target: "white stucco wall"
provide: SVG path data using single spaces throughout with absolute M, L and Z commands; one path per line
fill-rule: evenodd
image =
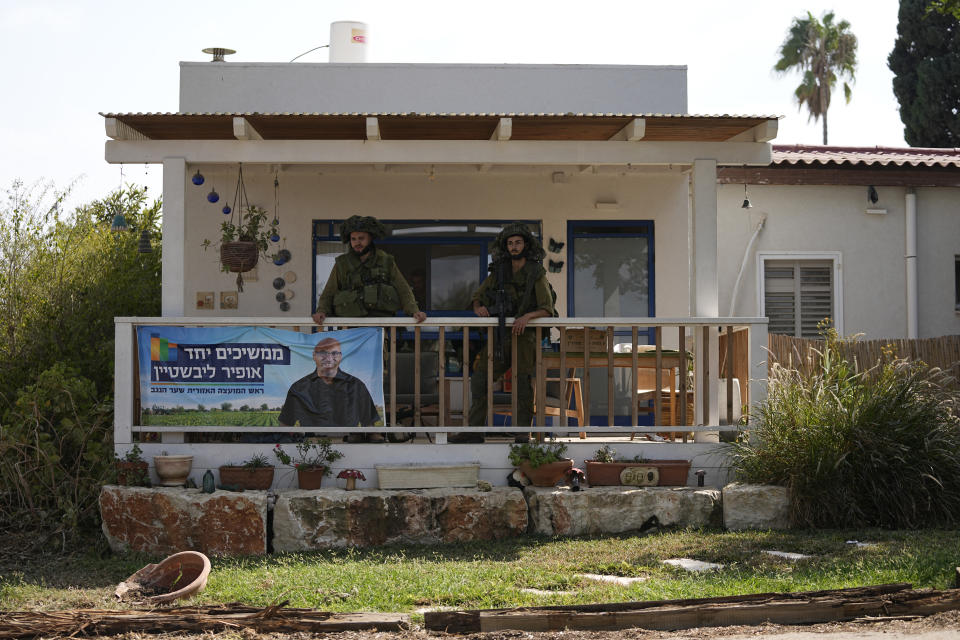
M 657 113 L 682 114 L 687 112 L 686 66 L 406 64 L 377 64 L 180 62 L 180 112 L 313 112 L 542 113 Z
M 960 188 L 917 188 L 918 238 L 917 244 L 918 298 L 919 311 L 918 330 L 920 337 L 960 334 L 960 314 L 955 309 L 955 259 L 960 253 Z
M 748 258 L 735 308 L 735 315 L 763 315 L 757 307 L 758 278 L 756 252 L 840 252 L 844 334 L 863 333 L 867 339 L 894 338 L 906 336 L 906 305 L 904 251 L 904 188 L 878 187 L 879 202 L 871 207 L 887 209 L 887 215 L 867 215 L 866 186 L 748 186 L 753 209 L 742 210 L 743 185 L 728 184 L 719 186 L 719 289 L 721 313 L 727 314 L 734 282 L 749 238 L 760 216 L 766 215 L 766 222 Z M 960 250 L 960 190 L 943 188 L 918 190 L 919 338 L 960 333 L 960 318 L 953 309 L 953 258 Z
M 224 200 L 231 200 L 237 174 L 234 168 L 199 167 L 206 178 L 204 186 L 187 185 L 185 211 L 187 235 L 186 243 L 184 307 L 188 315 L 281 316 L 271 280 L 290 269 L 297 274 L 297 282 L 289 287 L 296 294 L 287 313 L 291 317 L 307 317 L 311 311 L 312 221 L 316 219 L 342 219 L 354 214 L 374 215 L 384 219 L 442 219 L 541 220 L 544 237 L 567 242 L 566 220 L 654 220 L 655 248 L 655 303 L 658 316 L 685 316 L 688 312 L 688 269 L 687 248 L 688 174 L 677 171 L 633 176 L 578 174 L 569 176 L 566 184 L 553 184 L 550 172 L 497 174 L 474 172 L 439 174 L 431 182 L 425 173 L 405 173 L 362 170 L 339 172 L 298 169 L 281 173 L 281 233 L 294 258 L 280 268 L 261 259 L 257 282 L 247 282 L 236 310 L 220 310 L 220 291 L 234 291 L 236 275 L 219 272 L 218 251 L 201 249 L 203 238 L 218 240 Z M 250 201 L 273 211 L 273 174 L 260 167 L 245 167 L 244 176 Z M 560 258 L 566 261 L 562 274 L 547 274 L 557 292 L 560 314 L 565 316 L 568 264 L 566 245 Z M 214 291 L 217 302 L 215 310 L 196 310 L 197 291 Z M 596 210 L 597 201 L 618 201 L 618 210 Z M 213 184 L 222 198 L 217 204 L 207 203 L 206 196 Z

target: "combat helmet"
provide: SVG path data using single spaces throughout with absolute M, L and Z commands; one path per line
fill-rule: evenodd
M 373 240 L 379 239 L 387 235 L 386 229 L 381 222 L 372 216 L 365 216 L 353 215 L 341 224 L 340 234 L 343 244 L 349 243 L 351 232 L 368 232 Z
M 524 256 L 528 261 L 541 262 L 546 254 L 542 247 L 540 242 L 524 223 L 511 223 L 503 228 L 491 244 L 489 248 L 492 262 L 496 262 L 510 258 L 506 248 L 507 238 L 518 235 L 525 239 L 525 249 Z

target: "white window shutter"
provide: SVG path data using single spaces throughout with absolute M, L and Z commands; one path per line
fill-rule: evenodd
M 764 312 L 769 320 L 769 332 L 808 338 L 819 338 L 818 325 L 824 318 L 833 318 L 833 265 L 831 261 L 812 261 L 766 260 L 764 264 Z

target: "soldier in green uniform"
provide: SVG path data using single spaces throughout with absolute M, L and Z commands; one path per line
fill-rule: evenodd
M 494 361 L 494 379 L 499 378 L 511 365 L 511 338 L 516 338 L 518 356 L 517 371 L 513 372 L 513 389 L 518 394 L 517 403 L 518 412 L 514 424 L 527 427 L 532 423 L 533 411 L 532 377 L 535 372 L 536 342 L 536 330 L 526 326 L 531 319 L 554 316 L 553 298 L 542 263 L 545 254 L 539 242 L 525 225 L 516 223 L 504 228 L 495 239 L 492 254 L 491 272 L 473 295 L 473 309 L 477 316 L 490 318 L 498 285 L 497 270 L 504 266 L 504 289 L 511 303 L 510 315 L 515 317 L 511 337 L 509 333 L 503 343 L 504 361 Z M 468 421 L 471 426 L 485 426 L 487 413 L 487 350 L 494 345 L 487 344 L 476 357 L 471 378 L 472 401 Z M 451 435 L 450 442 L 484 442 L 481 432 Z M 517 435 L 517 441 L 527 441 L 527 435 Z
M 420 323 L 426 319 L 426 314 L 420 310 L 409 285 L 399 270 L 393 257 L 375 246 L 375 240 L 386 236 L 386 229 L 375 217 L 353 215 L 341 225 L 342 242 L 349 245 L 349 251 L 337 257 L 328 280 L 318 300 L 317 309 L 312 317 L 316 323 L 322 325 L 327 317 L 392 317 L 401 309 Z
M 392 317 L 401 309 L 420 323 L 426 319 L 426 314 L 419 309 L 411 288 L 399 270 L 393 256 L 376 247 L 374 241 L 386 235 L 386 229 L 375 217 L 353 215 L 341 225 L 342 242 L 349 245 L 348 251 L 336 258 L 334 267 L 318 300 L 317 309 L 312 318 L 319 326 L 329 317 Z M 351 442 L 384 442 L 383 434 L 351 434 L 347 439 Z M 391 441 L 404 441 L 404 437 L 391 435 Z

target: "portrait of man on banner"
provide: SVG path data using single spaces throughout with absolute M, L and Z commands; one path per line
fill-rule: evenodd
M 383 420 L 364 382 L 356 377 L 342 370 L 340 366 L 343 359 L 343 347 L 335 337 L 325 337 L 314 346 L 313 355 L 316 369 L 291 385 L 278 419 L 280 424 L 286 426 L 378 426 L 383 424 Z

